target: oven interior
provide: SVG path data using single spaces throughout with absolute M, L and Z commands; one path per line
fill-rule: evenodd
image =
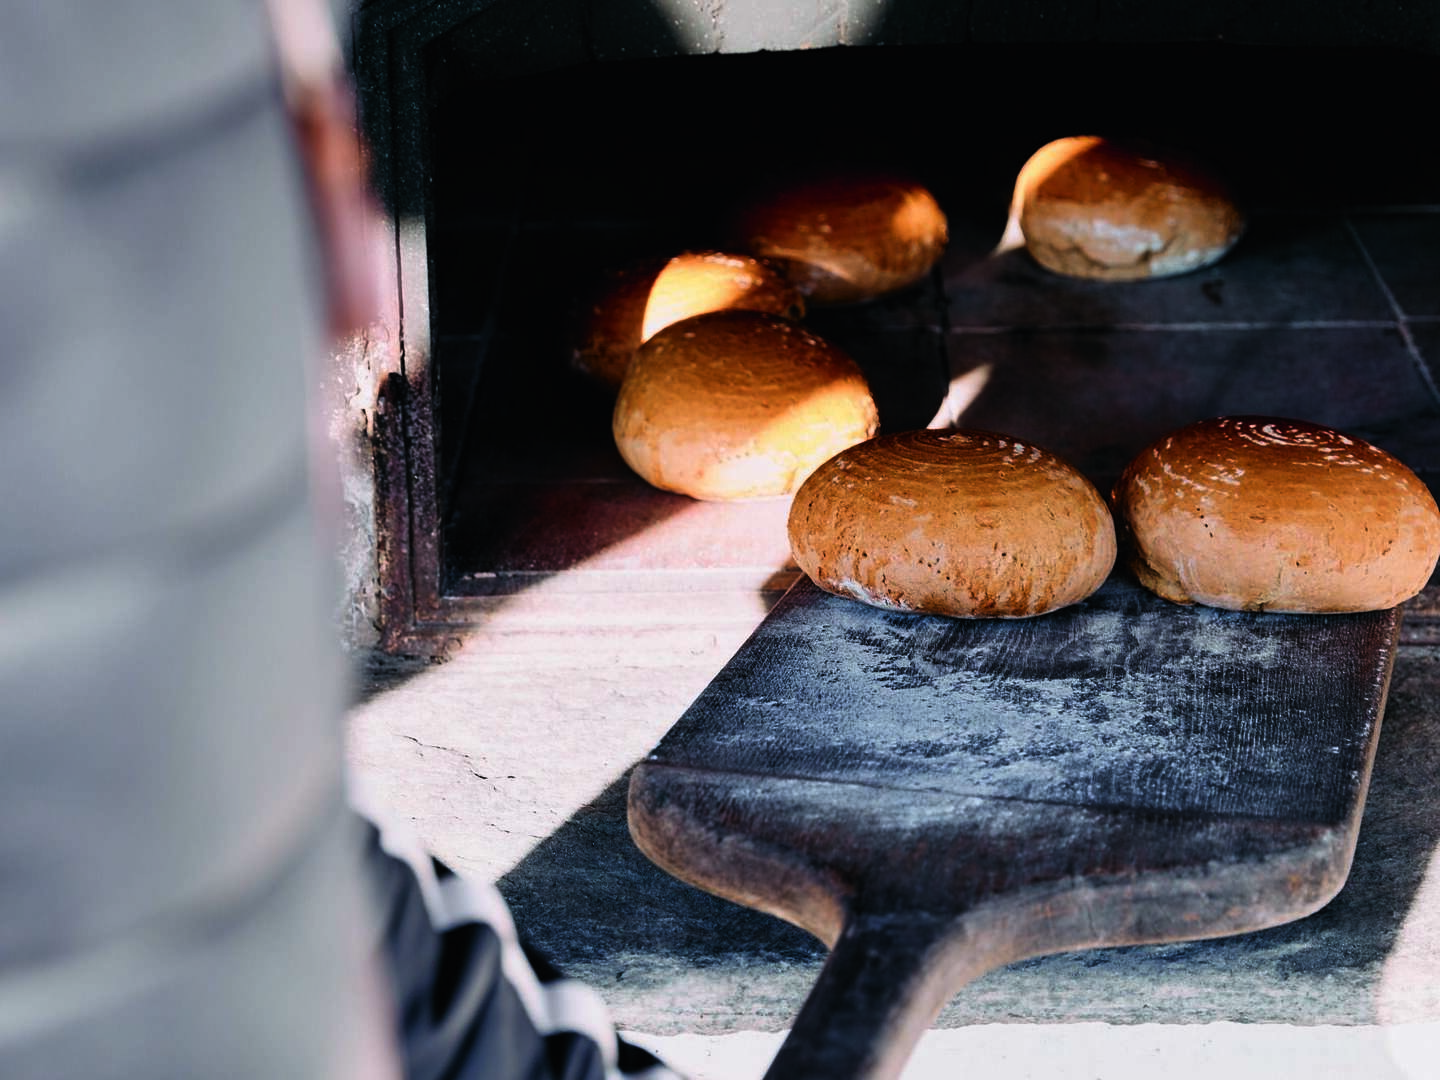
M 950 408 L 954 422 L 1029 438 L 1068 457 L 1103 488 L 1142 446 L 1180 424 L 1222 411 L 1296 416 L 1347 428 L 1384 446 L 1425 476 L 1440 468 L 1436 396 L 1428 364 L 1440 356 L 1440 294 L 1431 285 L 1440 269 L 1440 171 L 1411 117 L 1437 88 L 1429 55 L 1395 48 L 1301 48 L 1213 43 L 916 45 L 622 60 L 503 75 L 442 36 L 428 48 L 427 241 L 434 483 L 414 498 L 432 500 L 439 541 L 434 577 L 443 620 L 464 623 L 479 598 L 509 595 L 560 575 L 577 587 L 684 591 L 718 586 L 781 590 L 795 577 L 784 534 L 784 502 L 703 503 L 652 489 L 623 465 L 609 433 L 612 400 L 569 367 L 576 322 L 602 271 L 637 256 L 724 247 L 727 218 L 763 181 L 807 168 L 903 170 L 929 184 L 949 217 L 951 240 L 944 260 L 922 284 L 871 304 L 810 310 L 806 322 L 856 358 L 870 379 L 885 431 L 926 425 L 959 375 L 965 409 Z M 1131 284 L 1077 282 L 1046 273 L 1019 251 L 997 252 L 1015 174 L 1031 152 L 1052 138 L 1083 133 L 1139 135 L 1202 154 L 1232 181 L 1252 219 L 1242 243 L 1214 268 L 1172 279 Z
M 801 933 L 668 880 L 626 845 L 624 772 L 669 726 L 760 617 L 697 599 L 746 592 L 769 602 L 795 577 L 784 535 L 785 503 L 698 503 L 649 488 L 622 464 L 609 437 L 609 401 L 570 370 L 571 320 L 600 270 L 637 254 L 713 245 L 726 213 L 758 179 L 814 162 L 907 169 L 930 184 L 950 218 L 951 249 L 927 282 L 872 305 L 812 311 L 807 320 L 867 369 L 887 430 L 926 424 L 958 376 L 957 422 L 1021 435 L 1069 456 L 1102 488 L 1147 441 L 1200 415 L 1277 411 L 1350 428 L 1396 453 L 1435 487 L 1440 475 L 1440 407 L 1432 374 L 1440 345 L 1440 175 L 1416 118 L 1438 89 L 1432 54 L 1392 46 L 1294 47 L 1218 43 L 889 45 L 543 65 L 476 51 L 474 34 L 438 37 L 422 49 L 426 120 L 410 166 L 423 175 L 423 198 L 398 200 L 397 214 L 420 213 L 425 272 L 405 285 L 408 317 L 426 321 L 429 348 L 410 351 L 410 433 L 399 468 L 414 541 L 438 535 L 438 558 L 390 565 L 396 596 L 431 574 L 435 602 L 392 612 L 396 646 L 423 652 L 436 637 L 477 626 L 476 645 L 447 665 L 407 667 L 405 689 L 352 717 L 353 751 L 451 864 L 500 881 L 508 902 L 564 969 L 603 987 L 619 1021 L 655 1026 L 657 999 L 674 1031 L 788 1023 L 823 952 Z M 1394 688 L 1353 890 L 1314 921 L 1270 936 L 1028 962 L 950 1006 L 943 1024 L 1077 1019 L 1355 1024 L 1381 1015 L 1373 975 L 1415 893 L 1433 850 L 1433 650 L 1408 650 Z M 1185 277 L 1127 285 L 1075 282 L 1044 273 L 1019 250 L 997 253 L 1015 171 L 1047 139 L 1090 131 L 1142 134 L 1208 155 L 1236 184 L 1253 220 L 1239 246 L 1215 267 Z M 484 623 L 495 607 L 550 588 L 587 602 L 583 632 L 550 622 L 552 607 Z M 1434 585 L 1406 615 L 1407 641 L 1440 642 Z M 648 633 L 686 606 L 684 633 Z

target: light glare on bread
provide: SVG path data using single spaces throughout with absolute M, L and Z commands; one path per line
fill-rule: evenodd
M 1068 276 L 1107 280 L 1137 280 L 1185 273 L 1214 263 L 1232 247 L 1243 231 L 1244 218 L 1222 181 L 1209 170 L 1169 149 L 1090 136 L 1059 139 L 1044 146 L 1029 159 L 1017 177 L 1012 207 L 1030 255 L 1046 269 Z
M 617 389 L 636 350 L 663 328 L 688 317 L 714 311 L 738 309 L 763 311 L 798 320 L 805 314 L 804 298 L 776 267 L 750 256 L 711 251 L 681 253 L 673 257 L 644 260 L 610 272 L 583 320 L 573 356 L 574 367 L 602 383 Z
M 620 389 L 612 421 L 616 445 L 628 465 L 655 487 L 710 501 L 787 496 L 824 460 L 877 431 L 878 415 L 865 378 L 851 357 L 811 332 L 775 315 L 745 311 L 704 314 L 666 327 L 638 349 Z
M 912 181 L 887 176 L 838 176 L 797 184 L 777 192 L 747 208 L 741 215 L 737 239 L 739 246 L 780 263 L 799 290 L 817 305 L 864 302 L 916 283 L 926 275 L 942 255 L 949 235 L 946 217 L 928 188 Z

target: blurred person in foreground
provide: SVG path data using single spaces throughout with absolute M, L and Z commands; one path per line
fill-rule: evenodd
M 452 876 L 398 829 L 369 822 L 348 809 L 341 741 L 347 679 L 332 628 L 333 575 L 324 522 L 316 519 L 308 401 L 327 336 L 368 322 L 376 294 L 359 231 L 366 204 L 334 28 L 321 0 L 117 1 L 0 1 L 0 753 L 0 1078 L 218 1078 L 672 1078 L 650 1055 L 620 1043 L 596 997 L 525 952 L 494 887 Z

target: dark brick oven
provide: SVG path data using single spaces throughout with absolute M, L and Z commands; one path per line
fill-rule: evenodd
M 504 595 L 582 563 L 635 580 L 686 568 L 772 590 L 793 579 L 766 506 L 693 507 L 629 478 L 608 442 L 608 408 L 566 370 L 566 320 L 596 268 L 647 250 L 711 245 L 723 213 L 753 180 L 814 160 L 899 166 L 929 181 L 952 219 L 952 252 L 931 281 L 892 302 L 815 314 L 815 326 L 853 353 L 870 375 L 887 429 L 925 425 L 953 377 L 986 362 L 999 373 L 977 418 L 991 424 L 1025 422 L 1005 398 L 1003 347 L 1027 341 L 1044 357 L 1062 332 L 1088 365 L 1113 341 L 1155 348 L 1114 365 L 1204 365 L 1218 333 L 1270 335 L 1298 361 L 1275 379 L 1291 385 L 1313 340 L 1333 352 L 1352 339 L 1394 344 L 1388 397 L 1366 412 L 1340 384 L 1319 376 L 1308 397 L 1257 383 L 1247 401 L 1310 409 L 1310 418 L 1360 428 L 1432 480 L 1440 473 L 1432 363 L 1440 360 L 1440 293 L 1415 257 L 1391 254 L 1403 234 L 1440 238 L 1440 178 L 1414 114 L 1435 95 L 1440 16 L 1432 5 L 1322 3 L 1165 5 L 1116 0 L 1064 3 L 705 0 L 368 0 L 355 14 L 355 68 L 398 273 L 391 314 L 363 351 L 377 390 L 364 421 L 374 449 L 375 613 L 386 649 L 435 652 Z M 1213 276 L 1139 294 L 1138 306 L 1069 288 L 1039 314 L 1021 294 L 1036 272 L 1015 261 L 976 271 L 1001 235 L 1014 170 L 1044 140 L 1099 130 L 1146 134 L 1201 150 L 1232 174 L 1251 204 L 1273 211 L 1253 228 L 1254 249 L 1278 271 L 1221 265 Z M 1125 440 L 1070 436 L 1057 415 L 1051 438 L 1103 483 L 1134 448 Z M 1350 311 L 1349 263 L 1327 270 L 1329 252 L 1375 271 L 1380 299 Z M 1155 410 L 1156 425 L 1229 400 L 1208 389 L 1186 403 Z M 1056 360 L 1024 382 L 1052 401 L 1064 382 Z M 1411 639 L 1429 641 L 1428 598 L 1411 613 Z M 664 523 L 692 522 L 667 542 Z

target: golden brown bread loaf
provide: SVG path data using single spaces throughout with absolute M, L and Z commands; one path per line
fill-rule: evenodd
M 1101 494 L 1075 469 L 1051 453 L 1005 435 L 986 432 L 925 430 L 882 436 L 848 449 L 818 468 L 796 494 L 787 522 L 792 552 L 800 568 L 822 589 L 882 608 L 968 617 L 1024 617 L 1042 614 L 1084 599 L 1104 582 L 1116 558 L 1116 541 L 1111 515 Z
M 1113 494 L 1129 563 L 1143 584 L 1166 599 L 1235 610 L 1326 613 L 1386 609 L 1414 595 L 1425 585 L 1440 555 L 1440 510 L 1422 480 L 1394 457 L 1363 440 L 1308 422 L 1267 417 L 1220 417 L 1189 425 L 1143 451 L 1125 470 Z
M 804 328 L 772 314 L 734 310 L 696 316 L 663 329 L 638 349 L 622 384 L 613 415 L 613 434 L 622 457 L 639 475 L 656 487 L 708 500 L 765 498 L 790 494 L 821 461 L 876 432 L 879 418 L 864 375 L 850 357 Z
M 776 267 L 749 256 L 707 251 L 682 253 L 673 257 L 644 260 L 610 272 L 583 319 L 573 357 L 574 367 L 602 383 L 617 389 L 636 350 L 659 330 L 682 319 L 707 312 L 731 309 L 764 311 L 794 319 L 804 317 L 804 298 Z
M 746 250 L 778 262 L 800 291 L 816 305 L 866 301 L 921 280 L 942 256 L 948 235 L 947 219 L 930 191 L 914 181 L 889 176 L 839 176 L 797 184 L 779 191 L 749 207 L 739 217 L 737 243 Z
M 1232 247 L 1243 230 L 1244 218 L 1222 181 L 1208 170 L 1173 151 L 1090 136 L 1059 139 L 1044 146 L 1029 159 L 1018 175 L 1011 214 L 1017 217 L 1027 250 L 1042 266 L 1063 275 L 1106 280 L 1134 280 L 1185 273 L 1213 263 Z

